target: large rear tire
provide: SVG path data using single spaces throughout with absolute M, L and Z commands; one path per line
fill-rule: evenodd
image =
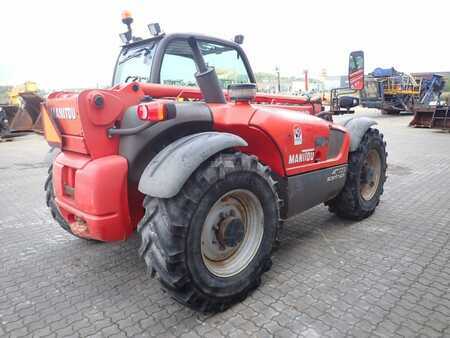
M 346 182 L 344 187 L 337 197 L 327 202 L 330 211 L 341 217 L 354 220 L 360 220 L 368 217 L 374 212 L 380 201 L 380 197 L 383 192 L 384 185 L 386 178 L 387 162 L 386 143 L 383 139 L 383 135 L 376 129 L 371 128 L 364 135 L 356 151 L 350 153 L 349 158 L 347 176 Z
M 144 201 L 145 214 L 138 226 L 138 231 L 141 237 L 140 255 L 143 256 L 152 274 L 157 274 L 164 288 L 179 302 L 195 310 L 205 312 L 219 312 L 246 298 L 248 294 L 260 284 L 262 274 L 271 268 L 271 252 L 279 222 L 279 211 L 278 198 L 275 188 L 275 181 L 271 178 L 269 168 L 259 163 L 255 157 L 237 153 L 217 155 L 198 168 L 175 197 L 168 199 L 163 199 L 147 196 Z

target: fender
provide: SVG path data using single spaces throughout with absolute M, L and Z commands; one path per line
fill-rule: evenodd
M 374 120 L 366 117 L 359 117 L 357 118 L 351 117 L 341 121 L 337 121 L 336 123 L 346 128 L 350 135 L 351 144 L 350 145 L 350 152 L 356 151 L 363 137 L 366 132 L 372 125 L 376 125 L 378 123 Z
M 202 163 L 213 155 L 223 150 L 235 147 L 240 147 L 247 146 L 247 142 L 239 136 L 233 134 L 220 132 L 204 132 L 183 137 L 172 143 L 157 154 L 146 167 L 140 179 L 138 189 L 144 194 L 160 198 L 170 198 L 176 195 L 191 175 Z

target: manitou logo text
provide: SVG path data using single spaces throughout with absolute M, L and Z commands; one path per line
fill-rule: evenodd
M 71 107 L 66 107 L 62 108 L 50 108 L 50 111 L 51 113 L 54 117 L 59 119 L 74 120 L 77 118 L 75 109 Z
M 294 164 L 312 161 L 314 160 L 315 152 L 314 150 L 305 150 L 301 152 L 294 154 L 289 154 L 288 164 Z

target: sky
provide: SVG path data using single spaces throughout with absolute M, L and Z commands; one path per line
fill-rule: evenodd
M 377 67 L 393 67 L 404 72 L 437 71 L 450 71 L 450 1 L 352 0 L 269 1 L 229 0 L 225 1 L 119 0 L 0 0 L 0 85 L 14 85 L 29 80 L 37 82 L 43 88 L 78 88 L 104 86 L 110 84 L 115 61 L 121 44 L 118 34 L 126 30 L 121 21 L 121 12 L 126 9 L 131 11 L 135 20 L 133 25 L 137 36 L 148 37 L 147 23 L 158 22 L 166 33 L 183 32 L 195 32 L 230 39 L 237 34 L 245 35 L 244 47 L 254 71 L 274 72 L 278 65 L 282 75 L 300 76 L 306 68 L 314 78 L 324 67 L 329 75 L 342 75 L 347 72 L 348 54 L 353 50 L 364 50 L 366 59 L 366 73 Z

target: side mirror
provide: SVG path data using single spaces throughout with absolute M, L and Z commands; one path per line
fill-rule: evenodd
M 349 62 L 349 68 L 348 75 L 349 87 L 354 90 L 364 90 L 364 51 L 354 51 L 350 53 Z
M 360 102 L 359 98 L 355 97 L 347 96 L 343 96 L 339 98 L 339 107 L 345 109 L 349 110 L 349 109 L 357 106 L 361 103 Z

